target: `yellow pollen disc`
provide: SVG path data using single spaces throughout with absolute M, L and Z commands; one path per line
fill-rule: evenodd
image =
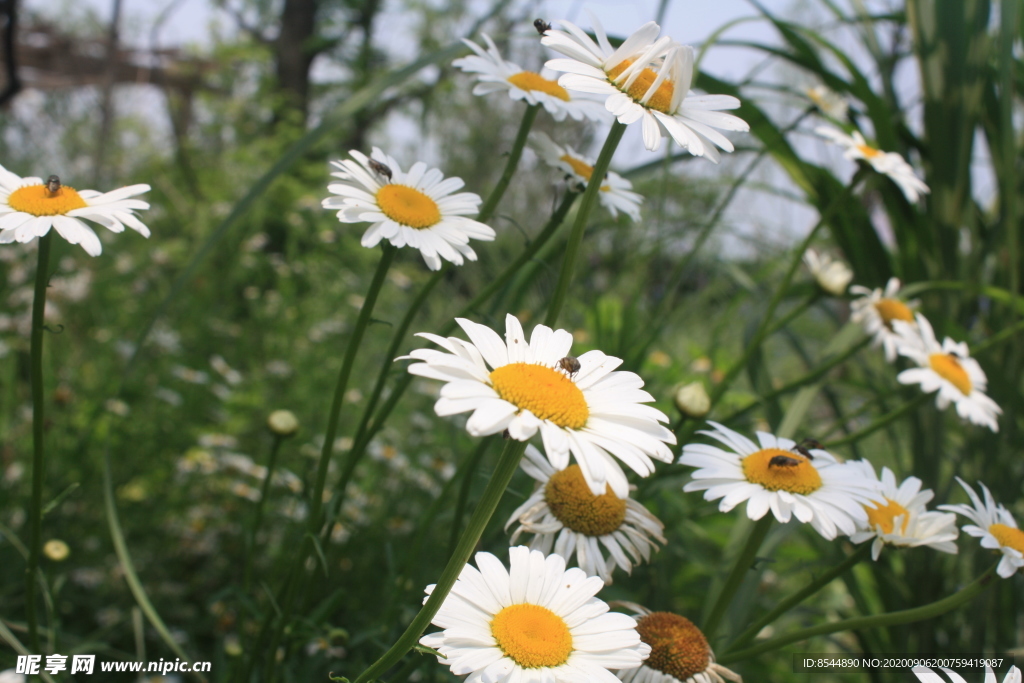
M 33 185 L 20 188 L 9 194 L 8 205 L 15 210 L 37 216 L 46 216 L 63 215 L 73 210 L 86 207 L 86 203 L 73 188 L 66 186 L 61 186 L 56 193 L 51 194 L 45 185 Z
M 507 607 L 498 612 L 490 623 L 492 634 L 502 652 L 523 668 L 557 667 L 565 663 L 573 650 L 573 641 L 569 628 L 563 619 L 545 607 L 527 603 L 523 603 Z
M 386 184 L 376 193 L 376 201 L 382 212 L 396 222 L 409 227 L 420 229 L 431 227 L 441 220 L 441 213 L 435 201 L 416 189 L 401 184 Z
M 547 79 L 534 72 L 523 71 L 508 77 L 508 82 L 524 91 L 537 91 L 542 92 L 564 101 L 570 101 L 569 93 L 565 89 L 558 85 L 556 81 Z
M 855 147 L 865 157 L 869 159 L 877 157 L 883 154 L 880 150 L 876 149 L 865 144 L 860 144 Z
M 957 358 L 951 354 L 938 353 L 929 355 L 929 362 L 931 369 L 944 379 L 951 383 L 965 396 L 969 396 L 972 390 L 972 383 L 968 375 Z
M 580 160 L 566 154 L 558 158 L 568 164 L 576 174 L 582 177 L 589 182 L 593 172 L 593 167 Z M 599 188 L 600 191 L 610 191 L 610 185 L 604 185 Z
M 744 475 L 749 482 L 757 484 L 771 491 L 784 490 L 788 492 L 807 495 L 821 488 L 822 482 L 820 475 L 809 459 L 794 452 L 776 448 L 769 448 L 760 450 L 743 458 L 742 467 Z M 786 458 L 785 464 L 773 464 L 771 460 L 777 456 Z
M 502 399 L 522 409 L 528 410 L 541 420 L 549 420 L 560 427 L 579 430 L 585 426 L 589 417 L 589 409 L 582 391 L 565 374 L 544 366 L 524 363 L 513 363 L 495 369 L 490 375 L 492 386 Z
M 624 521 L 626 512 L 626 501 L 617 497 L 612 491 L 610 486 L 606 486 L 606 492 L 598 497 L 592 493 L 578 465 L 572 465 L 552 476 L 545 486 L 545 499 L 553 515 L 569 529 L 588 536 L 601 536 L 610 534 L 619 529 Z
M 1004 524 L 993 524 L 987 529 L 997 540 L 1001 546 L 1008 547 L 1024 553 L 1024 531 Z
M 900 529 L 900 534 L 905 534 L 907 525 L 909 521 L 909 511 L 897 502 L 890 499 L 886 498 L 887 503 L 883 505 L 875 503 L 878 507 L 864 506 L 871 527 L 880 527 L 885 534 L 892 534 L 894 529 L 894 521 L 896 517 L 904 516 L 902 525 Z
M 674 92 L 674 84 L 666 79 L 658 88 L 644 106 L 650 109 L 654 109 L 665 113 L 669 113 Z M 620 89 L 639 103 L 657 78 L 657 74 L 651 68 L 645 68 L 635 80 L 628 90 Z M 612 81 L 627 68 L 632 64 L 632 60 L 625 60 L 606 73 Z
M 673 677 L 679 681 L 688 681 L 691 677 L 706 671 L 711 662 L 711 650 L 703 633 L 689 620 L 684 617 L 668 612 L 655 612 L 638 619 L 637 630 L 642 641 L 651 647 L 650 657 L 644 662 L 646 666 Z
M 899 300 L 887 298 L 883 298 L 873 305 L 885 325 L 892 330 L 892 321 L 897 320 L 912 322 L 914 321 L 913 313 L 909 307 Z

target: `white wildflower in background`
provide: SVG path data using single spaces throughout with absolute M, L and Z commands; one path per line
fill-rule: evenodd
M 98 256 L 103 250 L 97 234 L 83 221 L 88 220 L 99 224 L 116 233 L 123 232 L 126 225 L 147 238 L 151 232 L 135 215 L 135 211 L 149 208 L 148 202 L 131 198 L 149 191 L 151 186 L 143 184 L 129 186 L 105 193 L 89 190 L 78 191 L 61 183 L 56 176 L 51 176 L 44 182 L 41 178 L 31 177 L 22 178 L 0 166 L 0 243 L 29 242 L 48 233 L 51 227 L 71 244 L 80 244 L 91 256 Z
M 693 80 L 694 52 L 692 47 L 680 45 L 668 37 L 657 38 L 661 28 L 654 22 L 648 22 L 627 38 L 617 49 L 612 47 L 601 24 L 591 15 L 597 44 L 579 27 L 567 21 L 558 22 L 564 30 L 551 29 L 545 32 L 541 43 L 570 58 L 549 60 L 546 67 L 566 73 L 559 78 L 558 84 L 571 90 L 608 96 L 604 106 L 624 125 L 641 120 L 644 143 L 647 150 L 657 150 L 665 133 L 695 156 L 704 156 L 717 164 L 719 156 L 716 146 L 728 152 L 734 149 L 732 143 L 716 129 L 746 132 L 750 128 L 741 118 L 720 111 L 738 108 L 741 104 L 735 97 L 720 95 L 691 95 L 690 88 Z
M 915 666 L 912 671 L 921 683 L 946 683 L 945 679 L 928 666 Z M 1021 683 L 1022 677 L 1020 669 L 1011 665 L 1001 683 Z M 939 668 L 949 677 L 949 683 L 969 683 L 961 676 L 948 668 Z M 991 667 L 986 667 L 983 683 L 998 683 L 997 676 Z
M 913 360 L 919 367 L 902 371 L 897 377 L 898 382 L 905 384 L 919 384 L 924 393 L 937 392 L 936 406 L 943 411 L 951 402 L 955 404 L 958 415 L 974 424 L 985 426 L 995 432 L 999 431 L 997 418 L 1003 411 L 985 392 L 987 387 L 987 377 L 977 361 L 971 358 L 966 342 L 955 342 L 947 336 L 940 345 L 930 324 L 922 314 L 916 314 L 916 327 L 897 320 L 893 324 L 898 335 L 897 352 Z
M 824 126 L 814 129 L 817 134 L 843 147 L 845 158 L 852 160 L 865 160 L 874 170 L 887 176 L 896 183 L 909 202 L 916 202 L 921 195 L 929 192 L 928 186 L 917 177 L 912 167 L 900 154 L 893 152 L 884 152 L 867 144 L 860 132 L 856 131 L 850 136 L 835 128 Z
M 521 547 L 510 548 L 510 570 L 491 553 L 476 553 L 477 568 L 467 564 L 432 622 L 445 630 L 421 637 L 420 644 L 439 650 L 438 662 L 450 667 L 454 675 L 469 675 L 468 681 L 559 683 L 592 682 L 619 683 L 609 669 L 635 668 L 647 657 L 651 648 L 640 641 L 633 617 L 608 611 L 608 604 L 595 597 L 604 585 L 599 577 L 589 577 L 579 568 L 566 569 L 564 558 Z M 428 596 L 434 589 L 433 584 L 426 589 Z
M 353 160 L 331 161 L 338 171 L 331 174 L 342 181 L 330 184 L 327 189 L 335 195 L 323 200 L 322 206 L 327 209 L 338 209 L 337 216 L 344 223 L 372 223 L 361 239 L 362 246 L 372 248 L 385 238 L 396 247 L 408 246 L 419 250 L 431 271 L 440 269 L 443 259 L 462 266 L 465 259 L 476 260 L 476 254 L 468 244 L 470 239 L 490 241 L 496 237 L 492 228 L 469 217 L 477 214 L 481 200 L 478 195 L 466 192 L 452 194 L 465 185 L 461 178 L 445 178 L 439 169 L 430 169 L 422 162 L 417 162 L 406 172 L 402 171 L 396 160 L 374 147 L 371 159 L 355 149 L 349 152 Z
M 531 134 L 531 146 L 546 164 L 563 172 L 578 186 L 585 188 L 593 173 L 595 160 L 580 154 L 567 145 L 560 146 L 544 133 L 536 132 Z M 615 217 L 620 210 L 634 221 L 639 220 L 643 197 L 632 190 L 632 184 L 615 172 L 608 171 L 602 182 L 598 196 L 601 204 Z
M 1016 520 L 1002 504 L 997 504 L 986 486 L 979 482 L 984 498 L 979 498 L 972 488 L 957 476 L 957 480 L 967 493 L 972 505 L 962 504 L 939 505 L 939 509 L 963 515 L 974 523 L 961 528 L 964 532 L 974 537 L 981 538 L 981 546 L 986 549 L 997 550 L 1003 554 L 997 568 L 997 572 L 1001 578 L 1008 578 L 1016 573 L 1024 564 L 1024 532 L 1019 529 Z
M 537 324 L 528 342 L 518 319 L 510 314 L 506 316 L 505 341 L 489 328 L 465 319 L 456 319 L 471 341 L 422 333 L 418 335 L 442 347 L 444 351 L 418 348 L 405 357 L 420 361 L 408 367 L 410 373 L 445 382 L 434 410 L 441 417 L 473 412 L 465 427 L 472 436 L 485 436 L 507 430 L 511 438 L 525 442 L 540 431 L 547 457 L 556 471 L 567 468 L 572 453 L 594 495 L 603 495 L 608 484 L 619 498 L 628 497 L 628 483 L 616 457 L 643 477 L 654 472 L 653 458 L 670 463 L 675 436 L 659 423 L 669 421 L 662 412 L 646 404 L 655 399 L 643 389 L 643 380 L 633 372 L 614 371 L 623 361 L 593 349 L 572 360 L 569 354 L 573 340 L 571 333 Z
M 849 107 L 849 104 L 845 97 L 824 85 L 816 85 L 805 90 L 805 93 L 808 98 L 822 113 L 831 118 L 839 120 L 846 119 Z
M 820 287 L 830 294 L 837 296 L 843 295 L 853 278 L 853 272 L 843 261 L 834 260 L 826 254 L 820 254 L 813 249 L 807 249 L 803 257 L 804 263 Z
M 899 298 L 901 284 L 899 279 L 894 277 L 889 279 L 884 289 L 877 288 L 873 290 L 859 285 L 850 286 L 850 292 L 858 297 L 851 302 L 851 320 L 863 325 L 867 333 L 873 337 L 873 346 L 883 346 L 886 360 L 892 363 L 896 358 L 900 336 L 894 331 L 893 322 L 899 320 L 916 328 L 914 313 L 920 302 L 916 300 L 907 301 Z
M 513 100 L 524 100 L 532 105 L 541 104 L 556 121 L 564 121 L 567 115 L 578 121 L 586 118 L 595 121 L 605 120 L 608 116 L 601 103 L 572 95 L 554 80 L 540 73 L 525 70 L 513 63 L 504 59 L 488 34 L 481 34 L 488 46 L 486 51 L 474 42 L 463 38 L 464 43 L 476 54 L 454 60 L 452 64 L 465 72 L 477 74 L 478 83 L 472 91 L 475 96 L 505 90 Z
M 666 543 L 662 533 L 665 526 L 640 503 L 630 498 L 621 498 L 608 488 L 603 495 L 595 495 L 590 489 L 577 465 L 572 465 L 558 472 L 534 446 L 528 446 L 520 467 L 538 483 L 536 490 L 510 517 L 505 528 L 518 523 L 509 543 L 514 546 L 522 534 L 534 534 L 530 547 L 547 555 L 553 552 L 570 562 L 575 555 L 577 565 L 589 575 L 599 575 L 607 585 L 612 582 L 612 573 L 617 566 L 631 574 L 632 565 L 650 561 L 651 553 L 659 548 L 655 542 Z

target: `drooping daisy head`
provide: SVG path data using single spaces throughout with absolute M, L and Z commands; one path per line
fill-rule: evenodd
M 599 575 L 606 584 L 611 584 L 613 572 L 617 566 L 630 573 L 633 565 L 649 561 L 652 553 L 658 549 L 656 542 L 666 543 L 662 533 L 664 525 L 640 503 L 628 497 L 620 498 L 608 486 L 603 494 L 595 495 L 590 489 L 578 465 L 570 465 L 559 472 L 533 445 L 527 447 L 521 468 L 539 483 L 536 490 L 510 517 L 505 528 L 518 523 L 510 542 L 514 546 L 522 534 L 534 534 L 530 548 L 548 554 L 553 551 L 570 562 L 575 555 L 577 565 L 589 575 Z
M 849 104 L 846 98 L 824 85 L 819 84 L 805 89 L 805 93 L 807 97 L 818 109 L 824 115 L 837 120 L 844 120 L 848 114 Z
M 957 554 L 957 547 L 954 542 L 959 535 L 954 514 L 926 510 L 926 504 L 935 496 L 930 489 L 921 490 L 922 481 L 915 477 L 909 477 L 898 485 L 894 474 L 888 467 L 883 467 L 879 489 L 873 501 L 865 506 L 868 521 L 866 526 L 851 536 L 851 542 L 859 544 L 873 538 L 872 559 L 877 560 L 884 544 L 888 544 L 900 547 L 928 546 L 940 551 L 952 554 Z M 872 464 L 865 461 L 858 461 L 849 464 L 862 469 L 866 477 L 877 478 Z
M 932 669 L 926 666 L 916 666 L 911 669 L 920 683 L 946 683 L 946 680 Z M 1011 665 L 1001 683 L 1021 683 L 1022 677 L 1020 669 Z M 947 668 L 939 668 L 947 675 L 950 683 L 969 683 L 961 675 Z M 983 683 L 998 683 L 998 677 L 990 666 L 986 668 Z
M 997 416 L 1002 413 L 1001 408 L 985 393 L 987 386 L 987 377 L 977 361 L 971 358 L 966 342 L 954 342 L 949 336 L 939 343 L 929 322 L 924 316 L 919 313 L 915 315 L 916 325 L 911 325 L 896 319 L 892 324 L 898 336 L 897 345 L 898 353 L 913 360 L 919 367 L 901 371 L 897 378 L 902 384 L 919 384 L 924 393 L 937 392 L 936 406 L 943 411 L 951 402 L 955 404 L 958 415 L 972 423 L 988 427 L 994 432 L 998 432 Z
M 864 506 L 872 500 L 878 487 L 877 481 L 865 476 L 861 470 L 839 462 L 827 451 L 817 448 L 797 450 L 795 441 L 757 431 L 758 445 L 740 434 L 717 423 L 708 421 L 714 430 L 699 432 L 727 446 L 729 450 L 706 444 L 686 444 L 678 463 L 698 468 L 692 475 L 693 480 L 685 485 L 684 492 L 705 490 L 704 498 L 709 501 L 721 499 L 719 510 L 727 512 L 747 500 L 747 516 L 757 521 L 771 510 L 777 520 L 786 524 L 794 516 L 802 523 L 810 523 L 825 539 L 833 539 L 840 533 L 849 536 L 868 521 Z
M 850 288 L 850 292 L 858 297 L 851 302 L 851 319 L 863 325 L 867 333 L 873 337 L 873 344 L 884 348 L 885 357 L 888 362 L 893 362 L 897 356 L 897 349 L 900 338 L 893 329 L 893 321 L 901 321 L 916 329 L 914 310 L 920 305 L 918 300 L 905 301 L 899 298 L 901 284 L 898 278 L 892 277 L 887 283 L 885 288 L 869 289 L 860 285 L 855 285 Z
M 554 80 L 544 74 L 525 70 L 516 64 L 503 59 L 497 47 L 487 34 L 481 34 L 488 46 L 486 51 L 474 42 L 463 38 L 464 43 L 476 54 L 454 60 L 453 65 L 466 72 L 477 74 L 478 83 L 472 91 L 475 96 L 505 90 L 513 100 L 524 100 L 532 105 L 541 104 L 556 121 L 564 121 L 567 115 L 578 121 L 586 118 L 595 121 L 607 120 L 608 115 L 600 102 L 571 94 Z
M 716 662 L 714 654 L 703 632 L 687 618 L 670 612 L 654 612 L 634 603 L 619 603 L 636 611 L 637 627 L 641 640 L 651 648 L 650 656 L 639 667 L 619 671 L 618 678 L 625 683 L 725 683 L 724 679 L 742 683 L 742 677 Z
M 534 681 L 566 683 L 589 681 L 619 682 L 609 670 L 637 667 L 647 656 L 651 649 L 640 640 L 633 617 L 609 611 L 608 605 L 594 596 L 605 586 L 599 577 L 589 577 L 581 568 L 566 569 L 564 558 L 519 546 L 510 549 L 510 567 L 508 571 L 498 558 L 487 552 L 476 553 L 477 568 L 467 564 L 432 622 L 445 630 L 423 636 L 419 643 L 437 650 L 446 657 L 437 661 L 450 667 L 454 675 L 470 675 L 467 681 L 503 683 Z M 426 589 L 428 596 L 434 589 L 433 584 Z
M 983 494 L 983 499 L 978 496 L 971 487 L 958 477 L 957 480 L 969 496 L 972 504 L 940 505 L 939 509 L 960 514 L 970 519 L 974 523 L 963 527 L 963 531 L 974 537 L 981 538 L 981 547 L 1001 551 L 1002 557 L 997 568 L 997 573 L 1004 578 L 1008 578 L 1017 572 L 1024 564 L 1024 531 L 1020 530 L 1014 518 L 1002 504 L 997 504 L 985 484 L 978 482 Z
M 531 146 L 546 164 L 563 172 L 573 184 L 585 188 L 593 173 L 595 160 L 580 154 L 567 145 L 563 146 L 557 144 L 546 134 L 534 131 L 531 135 Z M 615 217 L 618 211 L 622 211 L 634 221 L 639 220 L 643 197 L 632 190 L 632 184 L 613 171 L 608 171 L 600 187 L 599 198 L 602 205 Z
M 642 120 L 643 143 L 648 150 L 657 150 L 665 133 L 695 156 L 704 156 L 717 163 L 719 156 L 716 146 L 731 153 L 733 144 L 717 130 L 748 131 L 749 127 L 741 118 L 721 112 L 741 106 L 735 97 L 720 95 L 691 96 L 690 89 L 693 78 L 694 52 L 692 47 L 680 45 L 667 36 L 659 37 L 660 28 L 656 22 L 645 23 L 616 49 L 612 47 L 600 23 L 591 15 L 597 44 L 579 27 L 565 20 L 558 22 L 564 30 L 552 29 L 545 32 L 542 43 L 569 58 L 548 60 L 546 67 L 564 73 L 557 83 L 569 90 L 606 95 L 605 108 L 626 125 Z
M 135 215 L 134 211 L 150 208 L 147 202 L 132 198 L 151 190 L 150 186 L 143 184 L 129 186 L 105 193 L 89 190 L 78 191 L 62 183 L 57 176 L 51 175 L 45 182 L 37 177 L 22 178 L 0 166 L 0 244 L 13 242 L 26 243 L 47 234 L 51 227 L 71 244 L 80 244 L 91 256 L 98 256 L 103 248 L 97 235 L 84 221 L 88 220 L 97 223 L 116 233 L 123 232 L 126 225 L 148 238 L 151 232 Z
M 929 192 L 928 186 L 918 178 L 910 164 L 899 154 L 894 152 L 884 152 L 868 144 L 859 131 L 854 131 L 851 136 L 831 127 L 823 126 L 814 129 L 817 134 L 843 147 L 845 158 L 852 160 L 864 160 L 876 171 L 887 176 L 896 183 L 908 201 L 916 202 L 921 195 Z
M 349 152 L 352 160 L 331 161 L 338 171 L 330 174 L 342 181 L 328 185 L 328 190 L 335 195 L 323 200 L 322 207 L 336 210 L 339 221 L 346 223 L 372 223 L 361 239 L 362 247 L 373 248 L 384 238 L 397 247 L 409 246 L 418 249 L 431 270 L 439 270 L 443 259 L 462 266 L 464 259 L 476 260 L 476 254 L 468 244 L 470 239 L 490 241 L 496 237 L 492 228 L 469 217 L 477 214 L 481 198 L 472 192 L 453 193 L 463 187 L 463 181 L 455 177 L 445 179 L 440 169 L 429 169 L 424 162 L 417 162 L 406 172 L 402 171 L 396 160 L 374 147 L 371 159 L 355 149 Z
M 826 254 L 817 252 L 813 249 L 807 249 L 803 257 L 804 263 L 820 287 L 827 292 L 835 296 L 840 296 L 844 294 L 848 285 L 853 278 L 853 272 L 845 263 L 839 260 L 834 260 Z
M 504 340 L 490 328 L 464 319 L 457 320 L 470 341 L 424 333 L 418 335 L 442 347 L 444 351 L 417 348 L 406 357 L 422 362 L 409 365 L 409 373 L 445 381 L 434 409 L 441 416 L 473 412 L 465 426 L 472 436 L 483 436 L 507 431 L 510 437 L 524 442 L 540 432 L 547 457 L 556 471 L 567 468 L 572 453 L 594 495 L 603 495 L 608 485 L 620 499 L 628 497 L 628 483 L 616 457 L 643 477 L 654 471 L 652 458 L 671 463 L 672 453 L 667 444 L 675 444 L 675 436 L 659 423 L 669 421 L 661 411 L 643 404 L 655 400 L 643 389 L 643 380 L 634 373 L 615 370 L 623 361 L 593 349 L 574 359 L 569 355 L 573 339 L 569 332 L 537 324 L 528 341 L 516 316 L 506 315 L 506 334 Z

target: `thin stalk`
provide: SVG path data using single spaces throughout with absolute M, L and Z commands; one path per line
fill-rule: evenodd
M 710 615 L 702 630 L 709 642 L 714 639 L 716 631 L 731 601 L 752 565 L 758 550 L 762 544 L 771 526 L 774 517 L 770 512 L 755 523 L 745 544 L 713 605 Z
M 264 505 L 267 499 L 281 444 L 285 437 L 274 432 L 265 478 L 262 485 L 260 498 L 256 505 L 245 546 L 245 559 L 243 575 L 243 592 L 248 593 L 251 582 L 251 577 L 256 537 L 262 521 Z
M 917 408 L 928 400 L 932 396 L 929 394 L 921 394 L 896 409 L 877 419 L 865 427 L 844 437 L 826 443 L 825 447 L 829 449 L 855 442 L 887 426 Z
M 870 616 L 852 618 L 799 630 L 764 642 L 748 649 L 726 654 L 719 659 L 719 663 L 726 664 L 742 660 L 783 647 L 788 644 L 805 640 L 815 636 L 839 632 L 890 627 L 936 617 L 952 610 L 968 602 L 988 587 L 994 577 L 997 564 L 994 564 L 976 580 L 953 595 L 920 607 Z
M 525 112 L 501 177 L 480 211 L 477 220 L 484 223 L 492 216 L 504 194 L 514 174 L 521 157 L 530 130 L 539 111 L 540 104 L 528 106 Z
M 547 326 L 552 327 L 556 323 L 566 298 L 571 283 L 588 219 L 590 214 L 598 202 L 599 191 L 609 167 L 611 159 L 627 127 L 615 120 L 595 164 L 584 194 L 565 248 L 565 255 L 555 290 L 550 303 L 545 320 Z
M 490 444 L 489 440 L 484 439 L 473 452 L 462 474 L 462 479 L 454 512 L 448 549 L 449 556 L 454 553 L 460 535 L 462 519 L 469 494 L 474 474 L 481 461 L 484 454 Z
M 54 230 L 50 230 L 47 234 L 39 238 L 32 313 L 31 346 L 31 377 L 33 408 L 33 441 L 32 490 L 30 509 L 30 531 L 29 556 L 25 574 L 27 624 L 30 648 L 33 653 L 41 653 L 36 610 L 36 589 L 41 547 L 42 501 L 43 478 L 45 473 L 44 412 L 45 408 L 42 363 L 45 302 L 49 276 L 48 271 Z
M 519 441 L 511 440 L 506 443 L 497 465 L 457 547 L 427 601 L 399 639 L 384 655 L 355 679 L 354 683 L 367 683 L 378 678 L 392 666 L 402 659 L 414 646 L 445 600 L 480 539 L 512 477 L 516 471 L 527 444 Z

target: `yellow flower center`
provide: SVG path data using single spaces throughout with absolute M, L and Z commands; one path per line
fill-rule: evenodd
M 744 475 L 749 482 L 757 484 L 772 492 L 782 490 L 792 493 L 807 495 L 821 488 L 822 482 L 820 475 L 809 459 L 792 451 L 774 448 L 760 450 L 743 458 L 742 467 Z
M 68 186 L 62 186 L 52 195 L 45 185 L 32 185 L 17 189 L 9 195 L 8 204 L 14 210 L 37 216 L 46 216 L 63 215 L 73 210 L 86 207 L 86 203 L 74 189 Z
M 502 652 L 523 668 L 557 667 L 565 663 L 573 650 L 572 636 L 567 625 L 563 619 L 545 607 L 527 603 L 506 607 L 496 614 L 490 624 L 492 634 Z
M 383 213 L 396 222 L 417 229 L 423 229 L 433 226 L 441 220 L 441 213 L 435 201 L 418 190 L 404 185 L 396 184 L 386 184 L 376 194 L 377 203 Z
M 864 157 L 870 159 L 880 156 L 884 153 L 875 148 L 869 146 L 865 144 L 857 144 L 856 148 Z
M 607 485 L 605 494 L 594 495 L 587 484 L 579 466 L 574 464 L 551 476 L 545 487 L 545 499 L 553 515 L 569 529 L 588 536 L 601 536 L 610 534 L 619 529 L 625 519 L 626 509 L 626 501 L 617 497 Z
M 674 85 L 669 80 L 665 80 L 657 89 L 644 106 L 650 109 L 654 109 L 665 113 L 669 113 L 674 92 Z M 644 68 L 640 75 L 634 81 L 628 90 L 621 90 L 639 103 L 657 78 L 657 74 L 651 68 Z M 627 68 L 632 64 L 633 60 L 625 60 L 607 72 L 609 79 L 618 87 L 613 81 Z
M 662 673 L 673 677 L 678 681 L 686 681 L 707 670 L 711 661 L 711 650 L 703 633 L 689 620 L 684 617 L 668 612 L 655 612 L 638 619 L 637 630 L 642 641 L 651 647 L 650 657 L 643 664 Z
M 955 386 L 964 396 L 969 396 L 972 390 L 972 383 L 968 375 L 957 358 L 951 354 L 937 353 L 929 355 L 929 363 L 932 370 Z
M 873 305 L 887 328 L 892 329 L 892 321 L 897 320 L 912 322 L 914 321 L 913 313 L 909 307 L 899 300 L 887 298 L 883 298 Z
M 589 417 L 589 409 L 582 391 L 565 374 L 544 366 L 519 362 L 499 367 L 490 373 L 491 384 L 500 397 L 521 409 L 528 410 L 541 420 L 548 420 L 561 427 L 571 429 L 583 429 Z
M 587 164 L 581 160 L 565 154 L 558 159 L 565 162 L 572 168 L 573 172 L 582 177 L 589 182 L 593 173 L 593 166 Z M 605 185 L 599 188 L 602 191 L 610 191 L 610 185 Z
M 556 81 L 547 79 L 534 72 L 523 71 L 508 77 L 508 82 L 517 87 L 525 91 L 539 91 L 564 101 L 570 101 L 570 94 L 565 89 L 558 85 Z
M 890 499 L 886 498 L 886 504 L 875 503 L 876 507 L 864 506 L 867 514 L 869 524 L 872 528 L 876 527 L 880 527 L 884 534 L 893 534 L 895 517 L 903 516 L 903 521 L 899 533 L 905 534 L 909 519 L 909 511 L 897 502 Z
M 993 524 L 987 529 L 1003 547 L 1008 547 L 1024 553 L 1024 531 L 1004 524 Z

